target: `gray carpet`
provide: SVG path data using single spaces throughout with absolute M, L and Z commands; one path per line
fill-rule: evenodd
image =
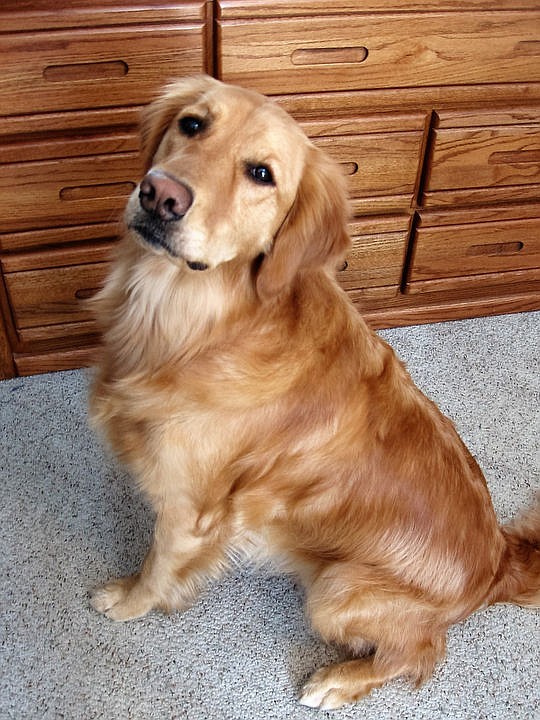
M 314 669 L 341 656 L 339 650 L 324 647 L 303 621 L 301 592 L 292 580 L 243 569 L 214 585 L 190 612 L 168 616 L 157 614 L 126 624 L 114 624 L 90 609 L 87 590 L 112 576 L 135 571 L 149 543 L 150 522 L 142 500 L 132 491 L 125 473 L 112 461 L 87 428 L 85 405 L 87 373 L 75 371 L 0 382 L 0 494 L 3 512 L 0 534 L 1 594 L 0 718 L 92 719 L 286 720 L 330 716 L 296 705 L 299 688 Z M 528 501 L 539 486 L 540 313 L 396 329 L 382 333 L 402 355 L 418 383 L 453 419 L 484 468 L 500 520 L 508 520 Z M 540 612 L 499 605 L 477 614 L 450 631 L 447 660 L 419 692 L 400 680 L 376 691 L 359 705 L 347 707 L 332 714 L 337 719 L 390 720 L 488 719 L 529 720 L 540 717 L 539 656 Z

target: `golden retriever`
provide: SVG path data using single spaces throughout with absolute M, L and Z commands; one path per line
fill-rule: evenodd
M 482 473 L 449 421 L 416 387 L 391 348 L 368 327 L 335 281 L 335 267 L 349 248 L 346 195 L 342 171 L 307 139 L 297 124 L 272 101 L 256 93 L 201 76 L 172 83 L 143 115 L 142 136 L 147 172 L 126 206 L 125 229 L 110 276 L 94 303 L 105 342 L 91 397 L 92 416 L 156 509 L 154 541 L 139 573 L 111 582 L 93 593 L 93 606 L 113 620 L 129 620 L 156 608 L 166 611 L 188 608 L 206 579 L 220 575 L 237 556 L 273 558 L 285 571 L 296 573 L 305 588 L 307 616 L 322 639 L 348 647 L 353 659 L 316 671 L 303 689 L 302 704 L 328 709 L 357 700 L 392 678 L 403 675 L 421 684 L 444 656 L 447 628 L 481 607 L 502 600 L 536 608 L 540 603 L 540 508 L 534 509 L 512 526 L 499 528 Z

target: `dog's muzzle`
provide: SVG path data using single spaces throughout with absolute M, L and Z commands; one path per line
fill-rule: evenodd
M 168 241 L 168 237 L 171 224 L 180 221 L 191 207 L 193 200 L 193 193 L 187 185 L 173 176 L 163 171 L 157 170 L 150 170 L 142 180 L 139 187 L 139 204 L 142 211 L 138 213 L 130 225 L 145 241 L 154 246 L 163 248 L 174 257 L 179 257 Z M 193 270 L 202 271 L 207 269 L 208 265 L 203 262 L 186 260 L 188 267 Z

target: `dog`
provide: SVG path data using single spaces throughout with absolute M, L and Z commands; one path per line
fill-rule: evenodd
M 103 334 L 103 346 L 90 397 L 91 415 L 156 510 L 154 540 L 139 572 L 96 589 L 91 600 L 97 610 L 117 622 L 138 617 L 153 609 L 171 611 L 189 608 L 208 579 L 217 577 L 239 558 L 270 559 L 286 572 L 294 572 L 305 589 L 306 612 L 313 628 L 326 641 L 347 647 L 352 659 L 316 671 L 303 688 L 300 703 L 329 710 L 355 701 L 399 675 L 421 685 L 444 657 L 447 629 L 480 608 L 502 601 L 537 608 L 540 604 L 540 502 L 511 525 L 499 527 L 482 472 L 450 422 L 416 386 L 391 348 L 364 321 L 335 280 L 335 270 L 350 246 L 345 180 L 339 166 L 313 145 L 292 118 L 274 102 L 256 93 L 201 76 L 173 82 L 145 109 L 141 123 L 145 175 L 127 203 L 124 231 L 107 281 L 94 300 L 94 310 Z

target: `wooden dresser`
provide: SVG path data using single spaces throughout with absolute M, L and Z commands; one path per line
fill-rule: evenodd
M 211 25 L 207 13 L 212 6 L 205 2 L 127 2 L 119 0 L 3 0 L 0 9 L 0 194 L 1 201 L 0 258 L 2 273 L 0 294 L 3 322 L 0 332 L 0 377 L 81 366 L 87 361 L 97 340 L 94 325 L 79 303 L 99 287 L 105 275 L 111 243 L 116 239 L 118 223 L 127 197 L 140 177 L 137 129 L 140 106 L 148 102 L 168 79 L 212 69 Z
M 139 177 L 136 129 L 138 109 L 169 78 L 202 71 L 271 95 L 297 118 L 314 141 L 339 160 L 348 176 L 355 215 L 350 226 L 355 245 L 338 277 L 362 312 L 378 327 L 540 308 L 540 5 L 532 0 L 413 2 L 406 0 L 345 1 L 223 0 L 216 2 L 166 2 L 5 0 L 0 11 L 0 195 L 2 199 L 0 308 L 0 377 L 84 365 L 96 341 L 95 328 L 78 303 L 101 283 L 124 201 Z

